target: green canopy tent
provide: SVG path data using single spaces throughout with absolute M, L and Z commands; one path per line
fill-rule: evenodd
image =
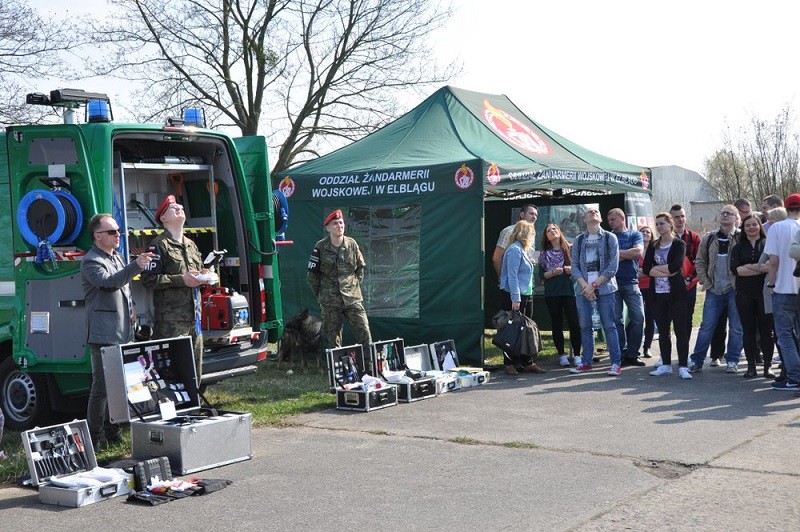
M 497 292 L 495 273 L 484 278 L 484 270 L 494 248 L 495 232 L 484 234 L 484 204 L 506 205 L 500 226 L 509 224 L 512 206 L 536 198 L 535 202 L 577 203 L 569 194 L 596 194 L 598 198 L 609 198 L 634 199 L 649 206 L 650 170 L 611 159 L 582 148 L 532 121 L 504 95 L 490 95 L 445 86 L 397 120 L 352 144 L 275 176 L 277 187 L 287 196 L 291 215 L 287 236 L 295 245 L 281 249 L 281 273 L 284 314 L 290 316 L 304 308 L 319 309 L 306 283 L 307 261 L 315 242 L 324 236 L 323 219 L 332 209 L 341 208 L 345 214 L 348 234 L 360 242 L 369 266 L 363 288 L 373 339 L 405 338 L 406 346 L 454 338 L 462 363 L 482 364 L 482 338 L 485 320 L 484 292 Z M 555 189 L 562 198 L 552 198 Z

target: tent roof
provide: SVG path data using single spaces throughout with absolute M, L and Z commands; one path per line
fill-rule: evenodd
M 362 139 L 324 156 L 297 166 L 285 172 L 294 178 L 306 175 L 328 175 L 438 165 L 449 163 L 458 164 L 477 159 L 483 160 L 485 169 L 484 186 L 488 193 L 502 193 L 504 189 L 570 188 L 621 192 L 626 191 L 649 192 L 651 171 L 647 168 L 629 164 L 595 153 L 572 142 L 530 119 L 507 96 L 481 93 L 446 86 L 437 91 L 408 113 Z

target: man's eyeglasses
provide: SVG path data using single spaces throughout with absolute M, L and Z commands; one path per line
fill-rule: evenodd
M 728 211 L 721 211 L 720 214 L 720 216 L 735 216 L 738 214 Z
M 104 233 L 112 236 L 121 234 L 119 229 L 111 229 L 109 230 L 104 230 L 94 232 L 96 233 Z

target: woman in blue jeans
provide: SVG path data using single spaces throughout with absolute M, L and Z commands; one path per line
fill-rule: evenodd
M 573 373 L 583 373 L 591 370 L 594 353 L 594 334 L 592 328 L 592 304 L 596 301 L 609 350 L 612 364 L 608 374 L 614 376 L 621 376 L 621 351 L 615 323 L 615 293 L 617 289 L 615 277 L 618 267 L 619 251 L 617 238 L 611 233 L 600 228 L 601 216 L 598 209 L 592 207 L 587 210 L 584 219 L 588 230 L 576 238 L 572 250 L 572 280 L 576 283 L 575 292 L 581 330 L 582 344 L 582 363 L 569 371 Z
M 533 246 L 535 231 L 533 224 L 526 221 L 519 221 L 515 225 L 510 238 L 511 243 L 506 250 L 503 257 L 500 280 L 500 287 L 510 299 L 511 309 L 517 311 L 524 309 L 533 290 L 533 265 L 526 252 Z M 530 356 L 523 355 L 517 356 L 508 352 L 504 352 L 505 372 L 510 375 L 515 375 L 520 371 L 527 373 L 544 373 L 545 371 L 537 366 Z

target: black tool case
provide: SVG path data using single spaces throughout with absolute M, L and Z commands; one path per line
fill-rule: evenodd
M 359 389 L 344 389 L 351 384 L 360 381 L 365 372 L 365 359 L 362 345 L 357 344 L 333 349 L 326 349 L 326 355 L 328 366 L 329 383 L 337 398 L 337 409 L 366 412 L 397 405 L 398 401 L 397 387 L 387 383 L 383 383 L 381 388 Z
M 371 346 L 373 367 L 378 377 L 388 381 L 398 387 L 398 401 L 408 403 L 434 397 L 436 396 L 436 383 L 434 378 L 426 377 L 420 372 L 410 372 L 405 360 L 404 341 L 400 338 L 390 340 L 373 342 Z M 414 373 L 418 374 L 411 383 L 401 383 L 390 381 L 389 372 L 397 373 Z
M 132 459 L 144 459 L 167 456 L 175 474 L 183 475 L 232 463 L 250 459 L 252 455 L 251 440 L 252 414 L 246 413 L 216 411 L 212 408 L 201 408 L 201 400 L 197 385 L 192 342 L 190 336 L 103 347 L 103 361 L 110 417 L 114 423 L 131 422 Z M 171 401 L 175 406 L 176 418 L 162 419 L 160 401 Z
M 39 500 L 43 503 L 69 507 L 80 507 L 118 496 L 125 495 L 131 492 L 132 476 L 125 474 L 121 480 L 113 482 L 106 482 L 99 486 L 66 488 L 53 485 L 50 481 L 51 477 L 61 478 L 83 472 L 90 471 L 98 466 L 86 420 L 75 420 L 71 422 L 29 430 L 22 433 L 22 441 L 28 462 L 32 484 L 39 487 Z

